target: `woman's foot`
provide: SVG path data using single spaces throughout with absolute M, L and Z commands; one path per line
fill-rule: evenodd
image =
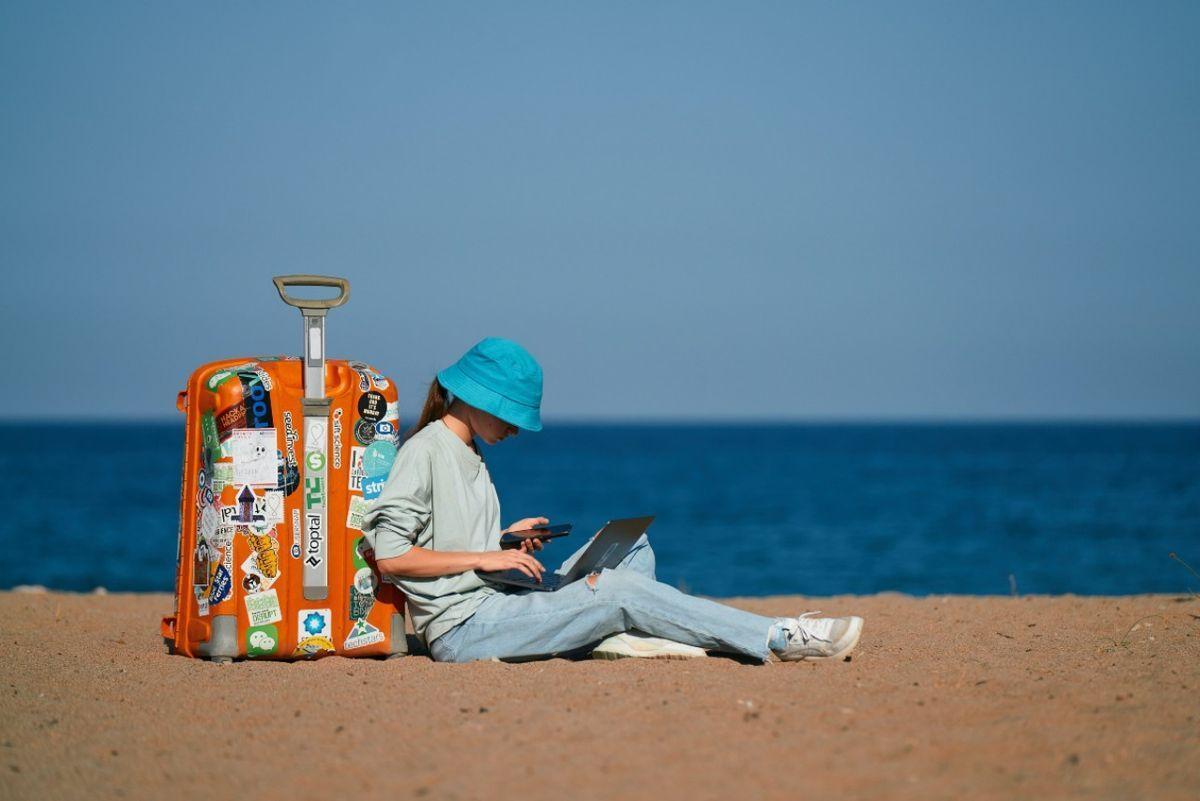
M 686 659 L 706 657 L 706 652 L 701 648 L 652 636 L 636 631 L 631 631 L 611 636 L 605 640 L 593 650 L 592 657 L 598 659 L 642 658 L 661 659 Z
M 795 618 L 785 618 L 778 620 L 772 632 L 772 651 L 783 661 L 810 661 L 835 660 L 847 656 L 857 644 L 863 627 L 863 618 L 855 616 L 834 618 L 823 618 L 813 617 L 818 612 L 809 612 Z

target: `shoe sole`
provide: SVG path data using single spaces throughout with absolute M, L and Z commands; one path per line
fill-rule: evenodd
M 864 623 L 862 617 L 851 616 L 851 630 L 848 634 L 848 642 L 837 652 L 828 656 L 821 656 L 805 657 L 797 661 L 829 661 L 840 660 L 854 650 L 861 636 Z
M 594 650 L 591 654 L 592 659 L 615 660 L 629 658 L 642 659 L 665 660 L 681 661 L 700 658 L 704 658 L 708 655 L 697 655 L 693 656 L 682 654 L 662 653 L 664 654 L 632 654 L 606 650 Z

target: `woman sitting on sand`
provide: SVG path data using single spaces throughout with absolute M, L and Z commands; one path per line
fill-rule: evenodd
M 837 659 L 854 649 L 863 625 L 860 617 L 818 618 L 809 614 L 775 620 L 688 595 L 655 579 L 655 558 L 644 533 L 617 568 L 590 575 L 553 592 L 501 588 L 488 584 L 474 572 L 516 569 L 539 580 L 545 568 L 532 554 L 543 546 L 538 540 L 523 540 L 519 548 L 500 549 L 499 499 L 474 441 L 477 436 L 490 446 L 518 433 L 518 429 L 539 432 L 543 374 L 536 360 L 516 342 L 491 337 L 480 342 L 433 380 L 420 419 L 398 454 L 384 489 L 365 517 L 364 532 L 382 575 L 405 591 L 415 630 L 436 660 L 450 662 L 542 656 L 575 651 L 598 642 L 593 657 L 703 658 L 706 650 L 736 653 L 767 661 L 773 654 L 783 661 Z M 542 517 L 521 519 L 505 531 L 523 530 L 549 522 Z M 565 573 L 583 552 L 583 547 L 555 572 Z

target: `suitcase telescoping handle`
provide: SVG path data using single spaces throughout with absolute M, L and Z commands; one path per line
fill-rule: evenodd
M 324 319 L 329 309 L 343 305 L 349 298 L 350 289 L 348 280 L 340 277 L 300 274 L 296 275 L 275 276 L 273 280 L 281 298 L 287 304 L 300 309 L 304 323 L 304 386 L 306 398 L 320 399 L 325 397 L 324 375 L 325 347 L 325 330 Z M 293 297 L 287 293 L 287 287 L 327 287 L 339 289 L 338 295 L 328 299 L 306 299 Z
M 329 309 L 341 306 L 349 298 L 349 282 L 343 278 L 314 275 L 275 276 L 273 280 L 283 302 L 301 310 L 304 326 L 304 397 L 302 404 L 304 423 L 303 497 L 305 510 L 303 564 L 303 592 L 306 600 L 322 600 L 328 598 L 328 510 L 327 506 L 328 472 L 327 460 L 331 400 L 325 396 L 325 317 Z M 331 287 L 339 290 L 338 296 L 327 299 L 306 299 L 289 296 L 287 287 Z

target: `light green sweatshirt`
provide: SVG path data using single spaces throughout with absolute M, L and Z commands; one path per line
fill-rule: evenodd
M 416 546 L 435 551 L 482 551 L 499 549 L 500 513 L 498 498 L 483 459 L 439 420 L 429 424 L 401 446 L 381 495 L 373 501 L 364 520 L 363 532 L 377 559 L 397 558 Z M 484 600 L 497 592 L 471 571 L 463 573 L 431 578 L 389 577 L 406 595 L 414 629 L 428 644 L 472 615 Z

